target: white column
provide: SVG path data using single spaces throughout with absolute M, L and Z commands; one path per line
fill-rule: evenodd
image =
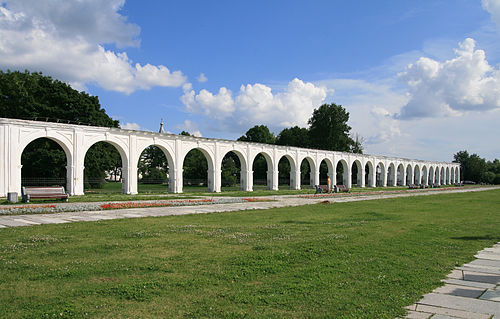
M 220 172 L 219 170 L 218 175 L 215 170 L 211 168 L 208 168 L 207 174 L 209 175 L 207 176 L 208 182 L 208 191 L 211 192 L 220 192 L 220 183 L 218 188 L 217 190 L 216 180 L 216 176 L 219 175 L 220 177 Z
M 346 170 L 344 166 L 344 170 L 343 179 L 344 185 L 348 188 L 352 188 L 352 180 L 351 171 L 352 167 L 351 165 L 347 165 L 347 169 Z
M 333 186 L 337 184 L 336 168 L 335 159 L 333 162 L 331 175 L 330 176 L 332 185 L 331 186 L 333 190 Z
M 311 171 L 312 175 L 311 173 L 312 182 L 313 182 L 312 186 L 321 184 L 320 183 L 320 165 L 316 165 L 314 172 Z
M 279 188 L 279 174 L 278 169 L 276 166 L 275 168 L 267 171 L 267 177 L 268 189 L 273 190 L 278 190 Z
M 362 165 L 360 172 L 357 174 L 361 174 L 361 185 L 359 185 L 363 188 L 366 187 L 365 174 L 365 166 L 367 165 L 363 166 Z
M 301 187 L 301 175 L 300 166 L 299 166 L 294 170 L 291 169 L 290 174 L 290 185 L 291 189 L 295 190 L 299 190 Z
M 253 171 L 251 170 L 243 170 L 240 172 L 240 176 L 241 190 L 246 191 L 253 191 Z
M 8 126 L 0 126 L 0 141 L 1 145 L 0 152 L 0 197 L 4 197 L 7 196 L 8 173 L 8 167 L 7 163 L 9 163 L 7 156 L 8 156 L 9 137 L 8 134 Z

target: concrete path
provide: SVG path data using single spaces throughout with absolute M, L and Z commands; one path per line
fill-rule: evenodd
M 403 197 L 433 195 L 451 193 L 474 192 L 495 189 L 500 189 L 497 185 L 496 187 L 463 188 L 448 190 L 431 189 L 429 190 L 398 193 L 390 192 L 374 192 L 358 195 L 356 193 L 343 195 L 338 194 L 333 197 L 313 197 L 305 198 L 306 194 L 302 195 L 290 195 L 259 197 L 257 198 L 273 200 L 268 202 L 255 202 L 233 203 L 192 206 L 162 207 L 121 209 L 113 210 L 89 211 L 67 212 L 47 214 L 14 215 L 4 216 L 0 216 L 0 228 L 38 225 L 43 224 L 51 224 L 66 223 L 78 221 L 93 221 L 126 218 L 133 218 L 155 216 L 165 216 L 233 211 L 259 209 L 264 209 L 312 204 L 328 201 L 333 203 Z
M 456 318 L 479 319 L 500 319 L 500 243 L 498 243 L 491 248 L 487 248 L 477 253 L 476 260 L 455 269 L 443 281 L 445 285 L 436 289 L 431 293 L 424 295 L 423 299 L 411 306 L 407 307 L 409 312 L 406 318 L 423 319 L 431 318 L 434 319 L 449 319 Z

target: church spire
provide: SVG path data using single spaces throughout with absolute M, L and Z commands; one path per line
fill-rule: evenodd
M 162 118 L 161 121 L 160 126 L 159 133 L 165 133 L 164 128 L 164 123 Z

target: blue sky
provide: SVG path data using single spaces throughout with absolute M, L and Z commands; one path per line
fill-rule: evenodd
M 458 151 L 466 149 L 488 159 L 500 158 L 500 0 L 406 1 L 145 1 L 102 0 L 76 1 L 0 0 L 0 69 L 40 71 L 99 97 L 102 105 L 125 128 L 156 131 L 162 117 L 168 131 L 175 133 L 186 130 L 201 136 L 235 139 L 254 125 L 267 124 L 276 134 L 284 127 L 293 125 L 306 126 L 313 109 L 324 103 L 340 103 L 350 112 L 351 131 L 364 139 L 365 153 L 447 161 Z

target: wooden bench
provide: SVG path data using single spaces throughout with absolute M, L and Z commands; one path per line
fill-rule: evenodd
M 331 189 L 327 186 L 329 185 L 315 185 L 316 190 L 315 194 L 322 193 L 330 193 L 331 191 Z
M 420 187 L 414 184 L 409 184 L 408 187 L 410 189 L 417 189 Z
M 30 199 L 62 199 L 68 201 L 69 195 L 65 191 L 64 186 L 52 186 L 48 187 L 22 187 L 22 202 L 29 202 Z
M 349 188 L 345 187 L 347 186 L 341 185 L 335 185 L 335 192 L 339 193 L 340 192 L 349 192 Z

